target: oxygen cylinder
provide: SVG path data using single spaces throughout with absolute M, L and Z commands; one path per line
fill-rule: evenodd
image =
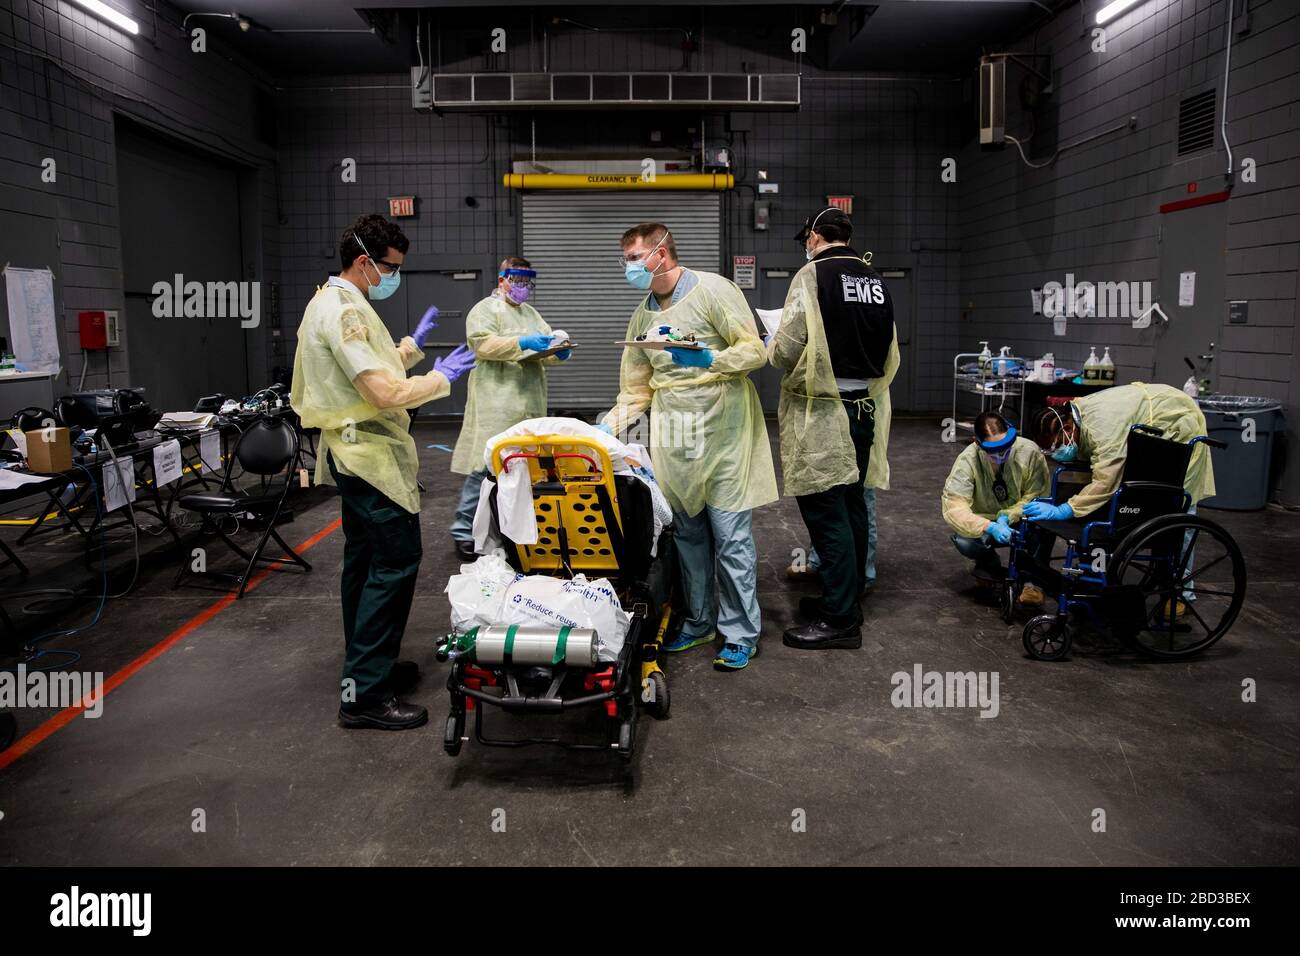
M 572 666 L 591 667 L 597 663 L 600 644 L 596 630 L 589 628 L 565 627 L 558 628 L 538 625 L 491 625 L 477 627 L 454 637 L 449 649 L 466 654 L 477 664 L 494 665 L 510 662 L 514 664 L 548 666 L 564 663 Z

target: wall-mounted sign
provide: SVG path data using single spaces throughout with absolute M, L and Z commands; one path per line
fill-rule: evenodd
M 1229 303 L 1228 315 L 1230 324 L 1248 324 L 1248 300 L 1231 300 Z
M 852 216 L 853 200 L 853 195 L 826 195 L 826 201 L 828 206 L 834 207 L 840 210 L 847 216 Z
M 1194 305 L 1195 297 L 1195 287 L 1196 273 L 1192 271 L 1180 273 L 1179 290 L 1179 294 L 1178 303 L 1180 307 L 1190 307 Z
M 733 280 L 740 289 L 754 289 L 756 285 L 756 255 L 735 255 L 733 259 Z
M 400 196 L 398 197 L 389 197 L 389 218 L 409 218 L 415 216 L 415 196 Z

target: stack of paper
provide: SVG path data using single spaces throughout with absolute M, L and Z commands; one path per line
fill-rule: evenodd
M 216 416 L 210 413 L 201 413 L 180 411 L 166 413 L 159 421 L 159 427 L 166 427 L 187 430 L 198 430 L 210 427 Z

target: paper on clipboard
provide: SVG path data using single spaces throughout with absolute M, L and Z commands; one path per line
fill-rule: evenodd
M 781 323 L 783 316 L 783 309 L 767 310 L 769 309 L 755 309 L 756 312 L 766 331 L 766 336 L 769 338 L 777 332 Z
M 636 347 L 651 350 L 665 350 L 669 348 L 679 348 L 691 351 L 699 351 L 706 347 L 697 342 L 689 342 L 658 340 L 627 341 L 617 341 L 613 344 L 629 347 Z

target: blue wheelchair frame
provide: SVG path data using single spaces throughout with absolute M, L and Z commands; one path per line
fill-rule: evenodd
M 1059 575 L 1060 584 L 1053 595 L 1057 603 L 1056 620 L 1063 629 L 1071 611 L 1082 612 L 1094 626 L 1104 627 L 1111 622 L 1097 609 L 1098 592 L 1112 583 L 1108 573 L 1109 560 L 1123 547 L 1126 532 L 1149 520 L 1171 514 L 1186 514 L 1192 502 L 1191 496 L 1182 485 L 1156 481 L 1123 480 L 1112 495 L 1104 518 L 1086 522 L 1076 540 L 1045 528 L 1029 529 L 1038 523 L 1023 518 L 1013 529 L 1006 581 L 1000 600 L 1006 623 L 1012 623 L 1017 595 L 1022 584 L 1031 581 L 1051 591 L 1050 582 L 1041 576 L 1028 575 L 1019 565 L 1020 550 L 1029 550 L 1029 534 L 1066 537 L 1066 549 L 1059 572 L 1052 568 L 1049 550 L 1045 577 Z M 1139 507 L 1134 518 L 1122 520 L 1121 508 L 1135 506 L 1128 503 L 1138 492 L 1178 494 L 1177 508 L 1157 508 L 1148 512 Z M 1086 461 L 1059 466 L 1052 475 L 1051 494 L 1033 500 L 1050 504 L 1058 504 L 1071 495 L 1062 495 L 1061 477 L 1073 473 L 1084 474 L 1089 481 L 1092 474 Z M 1184 445 L 1170 441 L 1186 449 L 1188 462 L 1195 444 L 1223 445 L 1207 436 L 1197 436 Z M 1102 570 L 1097 570 L 1092 559 L 1094 539 L 1105 540 Z M 1150 426 L 1135 425 L 1129 430 L 1161 438 L 1163 431 Z M 1140 556 L 1153 561 L 1162 560 L 1162 556 L 1145 552 Z M 1075 593 L 1081 584 L 1091 588 L 1085 594 Z

